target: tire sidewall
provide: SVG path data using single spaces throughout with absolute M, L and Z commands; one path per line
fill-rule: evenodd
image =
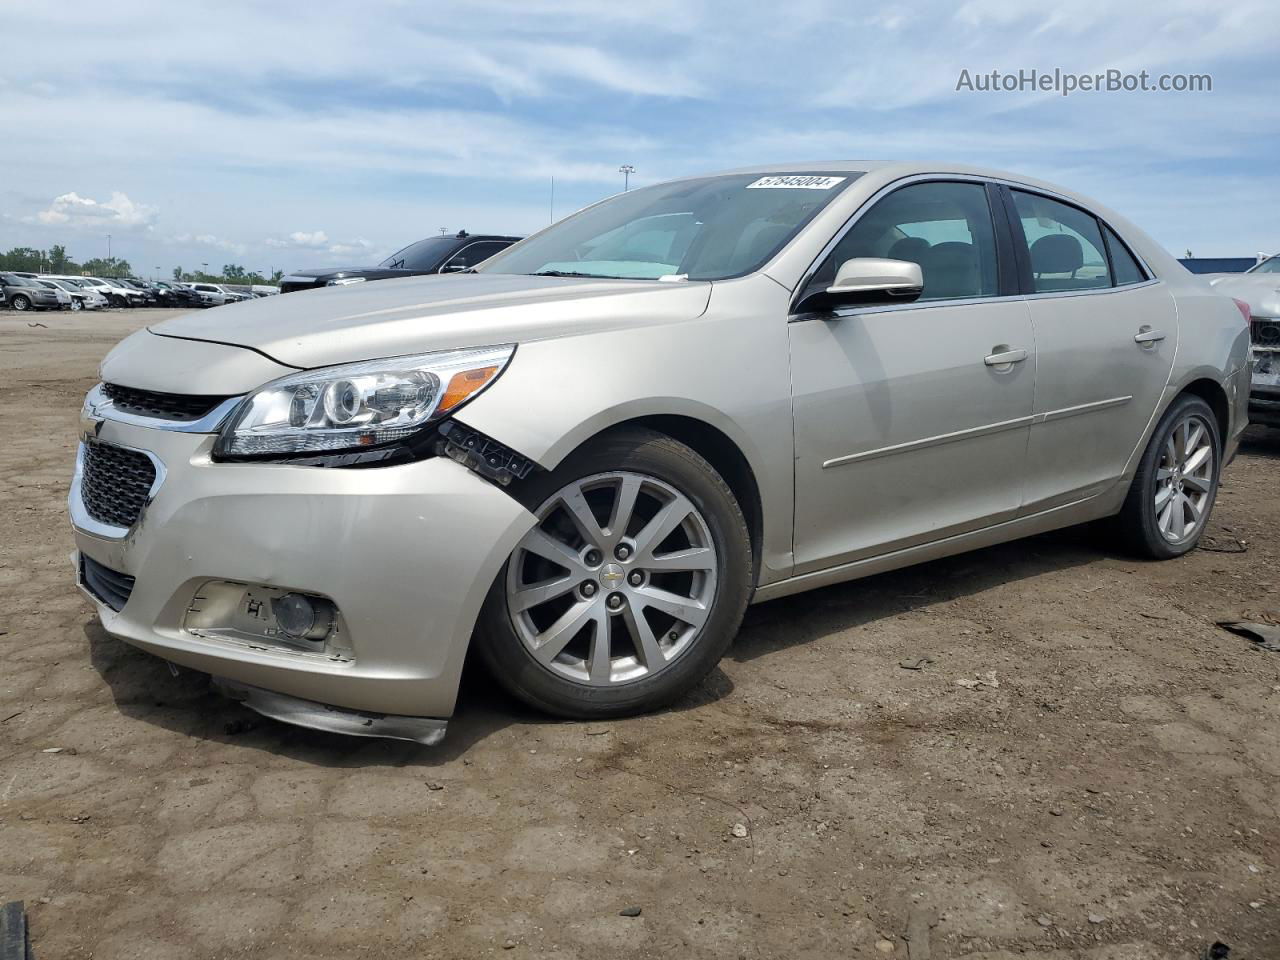
M 1184 396 L 1175 402 L 1162 418 L 1146 449 L 1135 482 L 1140 500 L 1141 534 L 1143 545 L 1152 555 L 1163 560 L 1184 555 L 1195 548 L 1203 535 L 1216 500 L 1222 468 L 1222 442 L 1216 416 L 1204 400 L 1195 396 Z M 1204 510 L 1205 518 L 1195 536 L 1181 543 L 1171 543 L 1160 531 L 1154 501 L 1161 452 L 1175 426 L 1189 415 L 1197 415 L 1210 433 L 1213 449 L 1214 464 L 1210 494 Z
M 477 626 L 477 643 L 482 656 L 495 678 L 520 698 L 552 714 L 583 719 L 630 715 L 660 707 L 693 687 L 719 662 L 741 623 L 754 578 L 750 542 L 741 510 L 726 484 L 706 461 L 686 446 L 655 432 L 630 430 L 604 436 L 588 448 L 574 453 L 555 470 L 532 477 L 515 495 L 535 515 L 548 498 L 572 482 L 601 473 L 627 471 L 660 479 L 688 497 L 707 523 L 717 555 L 716 585 L 710 617 L 682 655 L 655 675 L 624 683 L 595 688 L 564 679 L 534 658 L 517 634 L 508 613 L 505 588 L 511 557 L 504 562 L 487 595 Z

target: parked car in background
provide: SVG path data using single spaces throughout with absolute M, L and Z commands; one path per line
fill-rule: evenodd
M 36 280 L 13 272 L 0 272 L 0 292 L 5 307 L 19 311 L 49 309 L 60 309 L 62 304 L 58 291 L 45 287 Z
M 131 306 L 133 302 L 125 291 L 113 285 L 103 278 L 93 277 L 72 278 L 94 290 L 106 299 L 109 305 L 113 307 L 124 307 Z
M 107 307 L 107 301 L 97 291 L 78 281 L 78 278 L 59 276 L 50 276 L 43 279 L 56 284 L 68 292 L 72 298 L 72 310 L 79 310 L 87 309 L 92 310 L 101 309 Z
M 199 296 L 201 306 L 205 307 L 222 305 L 240 299 L 230 295 L 218 285 L 201 282 L 184 282 L 184 285 L 193 291 Z
M 147 301 L 147 294 L 118 278 L 92 278 L 104 284 L 114 292 L 115 302 L 132 307 L 145 305 Z
M 835 163 L 794 168 L 763 167 L 642 187 L 590 206 L 465 273 L 341 287 L 248 303 L 217 318 L 188 313 L 132 335 L 107 355 L 80 418 L 82 437 L 70 498 L 77 578 L 108 632 L 168 660 L 213 675 L 217 687 L 266 715 L 327 730 L 435 742 L 444 734 L 470 644 L 495 680 L 538 709 L 573 718 L 617 717 L 652 709 L 688 693 L 724 655 L 750 604 L 1066 526 L 1100 519 L 1135 554 L 1169 560 L 1196 548 L 1246 422 L 1249 337 L 1241 312 L 1120 215 L 1051 183 L 969 166 Z
M 1230 273 L 1211 275 L 1206 278 L 1215 289 L 1247 305 L 1250 321 L 1253 361 L 1249 413 L 1252 421 L 1280 428 L 1280 254 L 1263 260 L 1243 274 Z
M 200 295 L 189 287 L 180 283 L 164 281 L 158 281 L 153 284 L 164 306 L 179 308 L 194 308 L 203 306 Z
M 1179 258 L 1179 262 L 1192 273 L 1200 275 L 1223 273 L 1231 273 L 1236 274 L 1246 272 L 1259 262 L 1257 257 L 1221 257 L 1219 258 Z
M 84 305 L 73 300 L 71 293 L 52 280 L 43 277 L 37 279 L 36 282 L 45 287 L 54 291 L 58 298 L 59 308 L 69 310 L 82 308 Z
M 279 289 L 283 293 L 329 286 L 348 285 L 368 281 L 427 274 L 461 272 L 475 266 L 518 241 L 520 237 L 491 235 L 472 235 L 460 230 L 456 235 L 430 237 L 416 242 L 398 251 L 375 266 L 300 270 L 282 278 Z

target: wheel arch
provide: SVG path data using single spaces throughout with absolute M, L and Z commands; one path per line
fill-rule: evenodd
M 1180 397 L 1186 395 L 1198 396 L 1206 402 L 1213 411 L 1218 424 L 1220 440 L 1225 447 L 1230 438 L 1231 416 L 1230 404 L 1226 391 L 1218 381 L 1207 377 L 1199 377 L 1186 384 L 1171 398 L 1170 405 Z

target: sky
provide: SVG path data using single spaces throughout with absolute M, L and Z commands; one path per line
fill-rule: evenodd
M 525 234 L 622 188 L 621 164 L 634 165 L 633 186 L 736 166 L 836 159 L 967 162 L 1028 174 L 1080 191 L 1128 216 L 1178 256 L 1243 256 L 1280 250 L 1280 112 L 1275 63 L 1280 44 L 1280 17 L 1269 0 L 1210 5 L 1198 0 L 1132 5 L 1103 0 L 1045 4 L 1034 2 L 701 2 L 697 0 L 471 0 L 451 3 L 369 0 L 356 4 L 112 0 L 112 4 L 63 3 L 55 14 L 38 4 L 2 0 L 4 52 L 0 62 L 0 247 L 64 245 L 78 261 L 113 252 L 146 276 L 236 263 L 261 271 L 371 262 L 439 229 Z M 956 89 L 962 75 L 1056 69 L 1077 74 L 1117 71 L 1211 75 L 1211 92 L 985 92 Z

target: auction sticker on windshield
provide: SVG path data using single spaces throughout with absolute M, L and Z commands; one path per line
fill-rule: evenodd
M 763 177 L 747 185 L 747 189 L 781 188 L 826 190 L 844 181 L 846 177 L 838 176 L 788 175 L 775 175 Z

